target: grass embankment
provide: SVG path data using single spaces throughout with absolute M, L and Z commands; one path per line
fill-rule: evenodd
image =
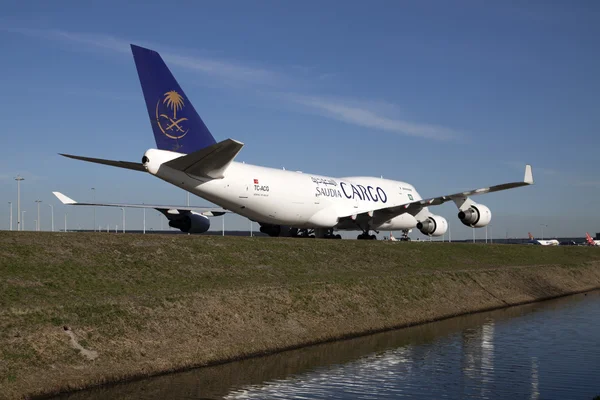
M 185 368 L 421 322 L 469 312 L 522 303 L 600 287 L 600 251 L 596 248 L 348 241 L 196 236 L 2 232 L 0 236 L 0 395 L 10 398 L 51 392 Z

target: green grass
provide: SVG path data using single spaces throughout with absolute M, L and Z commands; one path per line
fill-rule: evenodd
M 148 371 L 157 371 L 340 336 L 351 332 L 364 331 L 492 306 L 487 289 L 516 302 L 564 293 L 600 280 L 600 274 L 587 267 L 600 263 L 599 248 L 443 243 L 409 243 L 206 236 L 82 233 L 0 232 L 0 388 L 14 396 L 66 385 L 76 385 Z M 71 346 L 62 326 L 72 328 L 82 346 L 100 352 L 98 360 L 88 365 Z
M 0 237 L 0 309 L 27 309 L 16 319 L 26 324 L 49 324 L 56 326 L 73 323 L 97 326 L 109 320 L 126 320 L 135 325 L 141 324 L 127 308 L 127 304 L 152 308 L 198 292 L 261 287 L 299 287 L 323 283 L 352 287 L 366 280 L 386 280 L 417 273 L 411 298 L 427 296 L 426 287 L 435 277 L 436 272 L 456 272 L 452 279 L 460 279 L 460 272 L 505 266 L 550 265 L 575 266 L 600 259 L 600 250 L 581 247 L 550 247 L 515 245 L 478 245 L 453 243 L 406 243 L 229 237 L 71 233 L 1 232 Z M 311 299 L 298 299 L 306 304 Z
M 600 260 L 600 250 L 581 247 L 549 247 L 514 245 L 482 245 L 439 243 L 399 243 L 230 237 L 91 234 L 9 233 L 0 233 L 0 307 L 5 308 L 26 304 L 30 307 L 50 304 L 67 304 L 84 299 L 88 302 L 129 299 L 133 297 L 137 301 L 153 303 L 154 299 L 171 294 L 183 295 L 201 290 L 280 285 L 299 285 L 317 281 L 343 283 L 365 278 L 394 276 L 401 273 L 467 270 L 502 266 L 553 265 L 578 265 L 590 261 Z

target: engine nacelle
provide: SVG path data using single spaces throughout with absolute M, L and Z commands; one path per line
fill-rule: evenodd
M 440 236 L 444 235 L 447 230 L 448 226 L 446 219 L 440 216 L 436 215 L 431 215 L 425 220 L 417 223 L 417 227 L 423 235 L 434 236 Z
M 169 226 L 179 229 L 183 232 L 188 233 L 203 233 L 207 231 L 210 227 L 210 223 L 209 218 L 200 214 L 193 212 L 188 213 L 190 214 L 184 214 L 170 220 L 169 221 Z
M 458 217 L 463 224 L 470 227 L 476 228 L 483 227 L 489 224 L 491 220 L 491 212 L 489 208 L 481 204 L 473 203 L 468 209 L 462 210 L 458 213 Z

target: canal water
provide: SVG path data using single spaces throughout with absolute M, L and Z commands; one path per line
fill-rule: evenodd
M 301 349 L 253 359 L 90 390 L 56 397 L 62 399 L 243 399 L 390 399 L 401 398 L 434 399 L 592 399 L 600 394 L 600 291 L 554 300 L 455 318 L 419 326 Z

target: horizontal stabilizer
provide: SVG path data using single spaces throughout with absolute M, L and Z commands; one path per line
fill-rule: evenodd
M 155 209 L 163 213 L 172 214 L 182 213 L 183 212 L 196 211 L 201 214 L 207 216 L 219 216 L 231 211 L 222 208 L 214 207 L 183 206 L 173 205 L 134 204 L 110 203 L 91 203 L 77 202 L 71 198 L 59 192 L 53 192 L 54 195 L 60 200 L 62 204 L 68 205 L 89 206 L 123 207 L 128 208 L 144 208 Z
M 133 162 L 123 161 L 110 160 L 94 158 L 72 155 L 59 153 L 61 155 L 70 158 L 90 162 L 107 165 L 113 166 L 121 168 L 134 170 L 137 171 L 146 172 L 146 170 L 142 164 Z
M 227 139 L 213 145 L 184 156 L 168 161 L 164 165 L 174 169 L 199 178 L 220 179 L 224 177 L 224 172 L 242 148 L 244 144 L 238 141 L 231 139 Z

